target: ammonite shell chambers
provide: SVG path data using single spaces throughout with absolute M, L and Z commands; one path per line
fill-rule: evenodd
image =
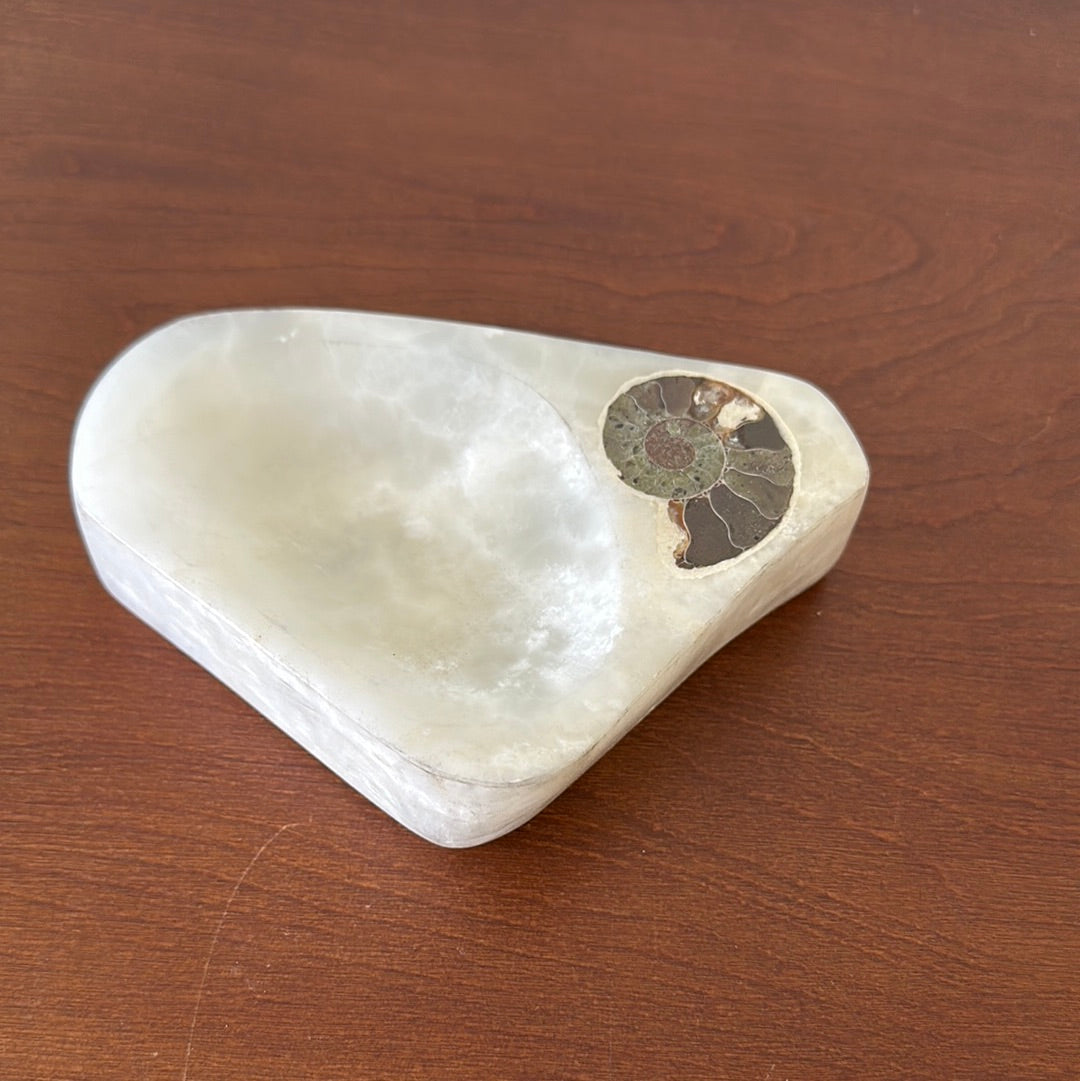
M 673 554 L 676 565 L 683 568 L 710 567 L 733 558 L 757 545 L 778 525 L 790 503 L 795 475 L 792 452 L 771 415 L 746 393 L 721 382 L 697 376 L 665 375 L 642 380 L 618 396 L 608 407 L 603 426 L 603 448 L 625 484 L 646 495 L 668 502 L 668 513 L 683 535 Z

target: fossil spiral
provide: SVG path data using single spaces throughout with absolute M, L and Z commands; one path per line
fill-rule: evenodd
M 660 375 L 633 384 L 609 405 L 603 424 L 603 446 L 625 484 L 641 493 L 668 502 L 669 515 L 682 534 L 672 556 L 680 568 L 709 567 L 730 560 L 757 545 L 779 524 L 790 502 L 796 475 L 792 452 L 771 415 L 746 393 L 719 381 L 690 375 Z

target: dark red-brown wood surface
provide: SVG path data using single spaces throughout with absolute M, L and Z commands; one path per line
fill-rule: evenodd
M 1078 632 L 1080 600 L 1080 8 L 1070 0 L 556 3 L 249 0 L 5 0 L 0 5 L 0 706 L 0 1077 L 7 1079 L 815 1079 L 1080 1078 L 1080 834 Z M 825 387 L 861 436 L 874 469 L 870 497 L 847 553 L 825 581 L 753 628 L 713 659 L 547 811 L 511 836 L 475 850 L 443 851 L 401 829 L 105 595 L 87 564 L 70 512 L 65 463 L 76 409 L 98 371 L 132 338 L 177 315 L 216 307 L 326 305 L 471 321 L 781 369 Z

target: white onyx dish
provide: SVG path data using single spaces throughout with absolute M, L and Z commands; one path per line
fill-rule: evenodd
M 72 439 L 71 483 L 77 519 L 94 567 L 109 593 L 234 690 L 354 787 L 413 831 L 441 845 L 467 846 L 493 839 L 532 818 L 707 658 L 761 616 L 821 578 L 839 558 L 860 510 L 868 482 L 867 460 L 839 410 L 814 386 L 774 372 L 470 325 L 346 311 L 250 310 L 192 316 L 157 329 L 120 355 L 93 386 Z

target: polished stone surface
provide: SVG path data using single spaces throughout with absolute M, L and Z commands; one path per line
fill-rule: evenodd
M 88 397 L 73 440 L 72 487 L 80 527 L 101 580 L 118 599 L 234 689 L 360 791 L 419 834 L 447 846 L 481 843 L 523 823 L 562 790 L 713 652 L 766 612 L 819 579 L 837 560 L 859 513 L 869 473 L 857 441 L 831 401 L 810 385 L 776 373 L 475 326 L 351 312 L 274 310 L 214 313 L 172 323 L 136 343 L 107 370 Z

